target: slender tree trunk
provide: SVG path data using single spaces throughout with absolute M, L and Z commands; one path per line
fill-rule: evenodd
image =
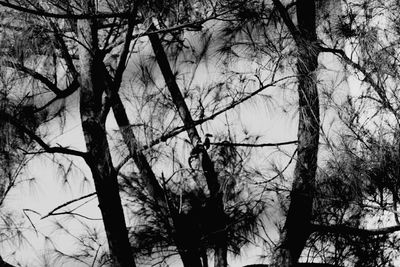
M 193 120 L 180 90 L 176 82 L 175 76 L 173 74 L 167 57 L 157 34 L 151 34 L 149 38 L 155 54 L 157 62 L 165 80 L 175 106 L 181 119 L 186 127 L 189 138 L 193 147 L 197 147 L 200 151 L 199 155 L 204 175 L 206 179 L 208 187 L 210 191 L 210 199 L 211 207 L 213 207 L 213 215 L 215 219 L 215 234 L 214 238 L 215 242 L 214 253 L 214 267 L 227 267 L 227 246 L 226 215 L 224 211 L 224 205 L 222 199 L 222 193 L 220 189 L 220 185 L 218 179 L 218 175 L 214 169 L 214 165 L 202 143 L 201 139 L 196 129 L 193 125 Z
M 152 169 L 145 156 L 141 151 L 137 140 L 130 126 L 129 120 L 122 102 L 117 92 L 110 92 L 111 96 L 111 104 L 115 118 L 123 138 L 124 142 L 128 149 L 130 157 L 132 158 L 140 173 L 141 177 L 143 177 L 146 185 L 146 188 L 151 197 L 161 206 L 167 211 L 168 206 L 165 199 L 164 192 L 157 179 Z
M 110 80 L 108 83 L 107 93 L 110 99 L 112 109 L 124 141 L 133 160 L 145 182 L 147 191 L 153 199 L 160 207 L 162 213 L 165 218 L 171 218 L 169 224 L 173 224 L 174 230 L 169 230 L 174 237 L 174 240 L 183 263 L 185 267 L 202 267 L 199 256 L 195 249 L 189 248 L 191 242 L 184 242 L 185 234 L 181 233 L 182 229 L 185 229 L 186 226 L 178 224 L 178 213 L 173 206 L 169 204 L 164 192 L 144 154 L 140 150 L 139 144 L 130 126 L 130 123 L 121 99 L 116 88 L 112 88 Z
M 99 76 L 101 73 L 101 62 L 97 62 L 98 45 L 96 21 L 94 20 L 82 20 L 78 21 L 80 46 L 79 49 L 81 79 L 80 100 L 80 112 L 82 127 L 84 134 L 88 156 L 86 160 L 91 170 L 102 216 L 108 242 L 110 253 L 113 259 L 113 266 L 130 267 L 135 266 L 134 260 L 129 241 L 118 187 L 117 174 L 113 166 L 106 136 L 106 132 L 104 120 L 102 120 L 102 97 L 104 86 L 99 80 Z M 81 2 L 86 12 L 91 13 L 95 12 L 94 0 L 90 0 Z
M 297 13 L 298 29 L 290 29 L 296 41 L 298 52 L 297 61 L 298 83 L 299 107 L 298 144 L 298 157 L 294 172 L 294 180 L 290 197 L 290 204 L 280 243 L 275 260 L 275 266 L 284 267 L 295 266 L 303 250 L 310 233 L 310 223 L 312 212 L 313 194 L 317 164 L 320 119 L 319 118 L 319 102 L 317 88 L 316 70 L 318 65 L 318 50 L 314 48 L 317 40 L 315 20 L 315 2 L 310 0 L 297 0 Z

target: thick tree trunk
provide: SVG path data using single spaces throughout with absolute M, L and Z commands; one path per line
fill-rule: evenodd
M 210 191 L 210 203 L 212 203 L 214 214 L 210 215 L 215 217 L 215 234 L 214 238 L 215 242 L 214 252 L 214 267 L 227 267 L 227 245 L 226 216 L 224 210 L 224 205 L 222 199 L 222 193 L 220 189 L 220 185 L 218 179 L 218 174 L 215 172 L 214 165 L 202 143 L 202 141 L 193 123 L 193 120 L 180 90 L 176 82 L 175 76 L 173 74 L 167 57 L 157 34 L 151 34 L 149 37 L 158 64 L 165 80 L 175 106 L 181 119 L 186 127 L 189 138 L 193 147 L 197 147 L 200 151 L 199 155 L 204 175 L 206 179 L 208 187 Z
M 201 262 L 199 255 L 199 254 L 192 250 L 193 251 L 185 250 L 186 251 L 179 250 L 180 258 L 181 256 L 182 262 L 184 267 L 204 267 Z
M 120 198 L 116 171 L 113 167 L 107 139 L 104 120 L 102 120 L 102 97 L 104 86 L 99 80 L 100 71 L 102 66 L 97 60 L 98 46 L 97 33 L 97 29 L 95 20 L 80 20 L 78 23 L 80 44 L 79 51 L 81 79 L 80 100 L 80 112 L 81 120 L 88 156 L 86 160 L 91 170 L 98 198 L 99 204 L 108 241 L 110 253 L 113 259 L 113 266 L 117 266 L 130 267 L 135 266 L 134 260 L 130 245 Z M 94 11 L 94 1 L 81 1 L 85 11 L 89 13 Z
M 275 266 L 283 267 L 296 266 L 302 251 L 310 234 L 310 223 L 312 212 L 313 194 L 317 164 L 320 119 L 319 118 L 319 102 L 317 88 L 316 70 L 318 65 L 318 51 L 315 47 L 316 40 L 317 42 L 315 19 L 315 5 L 314 1 L 308 0 L 297 0 L 297 11 L 298 31 L 291 31 L 295 38 L 298 50 L 297 62 L 298 82 L 299 108 L 298 142 L 298 157 L 295 168 L 294 175 L 294 180 L 290 197 L 290 204 L 280 243 L 275 260 Z

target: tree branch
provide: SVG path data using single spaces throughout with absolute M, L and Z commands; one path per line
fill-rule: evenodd
M 354 227 L 343 225 L 321 225 L 313 224 L 312 223 L 311 228 L 314 232 L 327 233 L 341 234 L 350 235 L 365 236 L 363 237 L 382 235 L 390 234 L 395 232 L 400 231 L 400 225 L 398 225 L 387 227 L 375 229 L 362 229 Z
M 69 52 L 68 48 L 65 42 L 64 41 L 63 36 L 58 27 L 55 23 L 51 22 L 50 23 L 50 24 L 54 32 L 55 42 L 55 43 L 60 49 L 62 58 L 64 59 L 69 70 L 74 80 L 78 80 L 79 76 L 79 74 L 74 65 L 72 57 Z
M 32 131 L 24 126 L 23 125 L 23 124 L 9 114 L 3 111 L 0 111 L 0 116 L 3 121 L 7 121 L 19 130 L 24 133 L 28 136 L 38 144 L 39 144 L 46 153 L 56 153 L 65 154 L 82 157 L 82 158 L 86 158 L 87 154 L 84 152 L 79 151 L 59 146 L 60 147 L 51 147 Z
M 150 148 L 159 143 L 164 142 L 173 137 L 189 129 L 206 122 L 214 119 L 218 116 L 232 109 L 255 96 L 263 91 L 268 88 L 274 86 L 278 83 L 284 80 L 297 77 L 298 76 L 288 76 L 283 78 L 282 78 L 263 86 L 251 93 L 247 96 L 241 99 L 234 101 L 226 107 L 216 112 L 208 117 L 198 120 L 192 121 L 192 124 L 184 125 L 177 127 L 169 132 L 150 142 L 150 144 L 143 146 L 143 150 Z
M 11 60 L 1 60 L 1 65 L 15 69 L 29 75 L 33 78 L 40 81 L 41 82 L 50 90 L 55 94 L 58 95 L 62 93 L 62 90 L 59 89 L 55 84 L 56 83 L 51 82 L 48 78 L 32 69 L 29 68 L 20 63 L 9 61 Z
M 199 120 L 195 120 L 189 125 L 183 125 L 176 128 L 170 131 L 151 141 L 148 145 L 144 145 L 141 149 L 141 151 L 146 150 L 160 143 L 165 142 L 171 138 L 176 136 L 181 133 L 186 131 L 189 129 L 206 122 L 214 119 L 218 116 L 234 108 L 238 105 L 248 100 L 259 93 L 268 88 L 274 86 L 278 83 L 284 80 L 297 77 L 298 76 L 289 76 L 277 80 L 261 87 L 247 96 L 239 100 L 233 102 L 229 105 L 227 107 L 223 108 L 210 116 Z M 118 170 L 122 168 L 129 160 L 130 156 L 125 157 L 117 167 Z
M 341 267 L 341 266 L 333 264 L 323 263 L 298 263 L 293 266 L 294 267 Z M 252 264 L 250 265 L 246 265 L 242 267 L 273 267 L 273 265 L 265 264 Z
M 131 12 L 108 12 L 92 14 L 72 14 L 68 13 L 62 14 L 54 13 L 33 9 L 10 3 L 7 1 L 0 1 L 0 6 L 1 6 L 15 10 L 19 12 L 45 17 L 51 18 L 64 19 L 74 19 L 78 20 L 85 19 L 92 19 L 113 18 L 128 18 L 131 14 Z
M 264 147 L 279 146 L 286 145 L 297 144 L 298 142 L 296 139 L 295 141 L 291 141 L 275 143 L 265 143 L 259 144 L 241 143 L 234 143 L 226 141 L 220 142 L 211 142 L 210 144 L 218 146 L 222 146 L 233 147 L 237 146 L 246 147 Z
M 133 38 L 133 31 L 137 21 L 132 18 L 131 17 L 128 21 L 128 26 L 127 31 L 125 35 L 125 38 L 122 51 L 120 54 L 119 61 L 115 74 L 114 79 L 114 83 L 113 85 L 115 90 L 119 89 L 120 86 L 122 81 L 122 77 L 127 64 L 126 61 L 129 55 L 131 42 Z M 140 1 L 135 1 L 135 3 L 132 12 L 132 17 L 136 16 L 137 11 L 138 9 L 138 5 L 142 2 Z
M 371 74 L 363 67 L 359 64 L 355 62 L 350 58 L 347 56 L 345 52 L 341 49 L 337 49 L 319 46 L 319 48 L 321 52 L 332 53 L 338 56 L 343 59 L 346 63 L 355 69 L 361 72 L 364 76 L 364 80 L 372 86 L 378 95 L 381 99 L 384 106 L 390 110 L 396 116 L 396 112 L 391 105 L 386 95 L 384 88 L 377 83 L 373 78 Z
M 74 80 L 67 88 L 61 91 L 59 95 L 57 95 L 42 106 L 35 109 L 33 112 L 39 112 L 45 109 L 49 106 L 56 101 L 67 97 L 74 93 L 79 87 L 80 85 L 77 80 Z
M 196 31 L 201 30 L 203 24 L 208 21 L 215 19 L 216 19 L 220 16 L 224 15 L 226 13 L 222 13 L 222 14 L 215 15 L 201 20 L 181 24 L 167 28 L 162 29 L 158 29 L 150 28 L 148 29 L 144 32 L 132 35 L 132 40 L 136 39 L 137 38 L 148 36 L 154 34 L 163 34 L 175 31 L 186 29 L 191 29 Z M 123 41 L 118 41 L 111 46 L 104 50 L 107 54 L 109 52 L 117 46 L 122 44 L 125 42 Z
M 299 30 L 294 24 L 287 10 L 283 5 L 280 0 L 273 0 L 273 2 L 279 13 L 285 24 L 289 30 L 289 31 L 293 37 L 297 44 L 298 43 L 301 41 L 301 34 Z
M 96 192 L 93 192 L 89 194 L 83 196 L 69 201 L 64 203 L 64 204 L 58 206 L 51 211 L 46 215 L 40 218 L 43 219 L 44 219 L 48 217 L 53 215 L 56 211 L 73 203 L 88 198 L 97 194 Z

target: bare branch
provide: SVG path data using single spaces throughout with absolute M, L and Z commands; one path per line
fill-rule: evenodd
M 23 125 L 23 124 L 9 114 L 3 111 L 0 111 L 0 117 L 5 121 L 9 122 L 19 130 L 24 133 L 41 146 L 46 153 L 56 153 L 65 154 L 82 157 L 82 158 L 86 158 L 87 154 L 84 152 L 79 151 L 60 146 L 58 147 L 51 147 L 32 131 L 24 126 Z
M 56 96 L 43 106 L 39 108 L 37 108 L 34 112 L 40 111 L 46 108 L 57 100 L 68 97 L 73 93 L 79 88 L 79 84 L 76 78 L 66 89 L 62 90 L 56 86 L 56 84 L 50 81 L 48 78 L 32 69 L 29 68 L 19 63 L 14 62 L 7 60 L 3 60 L 1 64 L 8 67 L 13 68 L 17 70 L 27 74 L 31 76 L 32 78 L 37 80 L 44 84 L 47 88 L 53 92 Z
M 1 60 L 1 65 L 15 69 L 29 75 L 33 78 L 40 81 L 41 82 L 49 89 L 54 93 L 57 95 L 61 94 L 63 92 L 54 84 L 56 83 L 51 82 L 48 78 L 32 69 L 29 68 L 20 63 L 9 61 L 11 60 Z
M 400 225 L 398 225 L 387 227 L 375 229 L 363 229 L 349 226 L 345 225 L 322 225 L 312 224 L 311 229 L 315 232 L 329 233 L 342 234 L 350 235 L 365 236 L 373 236 L 390 234 L 395 232 L 400 231 Z
M 319 48 L 321 52 L 333 53 L 343 59 L 345 63 L 346 63 L 363 74 L 364 76 L 364 80 L 372 86 L 381 99 L 381 100 L 385 107 L 389 109 L 396 116 L 396 112 L 391 105 L 388 99 L 384 89 L 375 81 L 370 73 L 363 67 L 358 63 L 354 62 L 352 59 L 347 56 L 345 52 L 341 49 L 337 49 L 325 47 L 320 46 Z
M 298 263 L 293 266 L 294 267 L 340 267 L 342 266 L 332 264 L 324 263 Z M 242 267 L 273 267 L 273 265 L 265 264 L 253 264 L 244 266 Z
M 283 78 L 279 79 L 261 87 L 248 95 L 236 101 L 234 101 L 226 107 L 220 110 L 209 116 L 199 120 L 195 120 L 189 125 L 185 125 L 177 127 L 167 133 L 152 141 L 149 145 L 143 146 L 143 150 L 150 148 L 159 143 L 164 142 L 173 137 L 189 129 L 206 122 L 214 119 L 218 116 L 232 109 L 255 96 L 263 91 L 268 88 L 274 86 L 281 81 L 286 80 L 291 78 L 295 78 L 298 76 L 288 76 Z
M 64 204 L 58 206 L 51 211 L 46 215 L 40 218 L 43 219 L 44 219 L 55 214 L 56 211 L 71 204 L 79 201 L 90 197 L 96 195 L 96 192 L 92 192 L 92 193 L 85 195 L 75 199 L 69 201 L 64 203 Z
M 54 13 L 23 7 L 23 6 L 10 3 L 7 1 L 0 1 L 0 6 L 6 7 L 17 11 L 34 15 L 51 18 L 64 19 L 74 19 L 78 20 L 85 19 L 90 19 L 113 18 L 128 18 L 131 14 L 131 12 L 108 12 L 92 14 L 77 14 L 63 13 L 65 14 Z
M 59 95 L 57 95 L 42 106 L 35 109 L 33 112 L 39 112 L 45 109 L 50 106 L 50 105 L 56 101 L 67 97 L 74 93 L 79 87 L 80 85 L 77 80 L 75 80 L 65 89 L 61 91 Z
M 140 151 L 146 150 L 158 144 L 165 142 L 171 138 L 176 136 L 181 133 L 186 131 L 189 129 L 202 124 L 210 120 L 214 119 L 218 116 L 234 108 L 238 105 L 246 101 L 260 93 L 264 90 L 270 87 L 274 86 L 278 83 L 284 80 L 297 77 L 298 76 L 289 76 L 277 80 L 261 87 L 247 96 L 239 100 L 233 102 L 229 105 L 227 107 L 223 108 L 210 116 L 202 119 L 193 121 L 191 125 L 183 125 L 176 128 L 170 131 L 151 141 L 148 145 L 144 145 Z M 116 169 L 119 170 L 128 162 L 131 157 L 127 155 L 127 157 L 123 159 Z M 284 144 L 277 144 L 280 145 L 286 145 Z
M 126 67 L 126 61 L 129 55 L 131 42 L 133 38 L 133 31 L 136 24 L 136 21 L 132 18 L 128 20 L 128 26 L 127 31 L 125 35 L 125 39 L 122 51 L 119 58 L 119 62 L 115 73 L 114 80 L 114 86 L 115 90 L 119 89 L 120 85 L 121 85 L 122 79 L 123 74 Z M 135 1 L 135 2 L 132 13 L 132 17 L 136 16 L 137 11 L 138 9 L 138 5 L 142 2 L 140 1 Z
M 202 25 L 207 22 L 211 20 L 216 19 L 221 16 L 225 14 L 227 12 L 224 12 L 224 13 L 216 15 L 200 20 L 181 24 L 167 28 L 162 29 L 158 29 L 150 28 L 144 32 L 132 35 L 131 41 L 137 38 L 148 36 L 154 34 L 163 34 L 167 33 L 181 30 L 185 29 L 189 29 L 194 31 L 198 31 L 202 29 Z M 124 43 L 124 41 L 117 41 L 119 42 L 115 42 L 112 46 L 108 47 L 105 50 L 106 53 L 111 51 L 114 48 Z
M 241 143 L 234 143 L 226 141 L 220 142 L 211 142 L 210 144 L 218 146 L 237 147 L 237 146 L 248 147 L 266 147 L 279 146 L 286 145 L 297 144 L 298 142 L 296 139 L 295 141 L 291 141 L 275 143 L 265 143 L 259 144 Z

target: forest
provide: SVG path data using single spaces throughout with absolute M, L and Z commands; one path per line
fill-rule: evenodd
M 400 63 L 400 0 L 168 0 L 0 0 L 0 267 L 34 266 L 205 267 L 391 267 L 400 265 Z

